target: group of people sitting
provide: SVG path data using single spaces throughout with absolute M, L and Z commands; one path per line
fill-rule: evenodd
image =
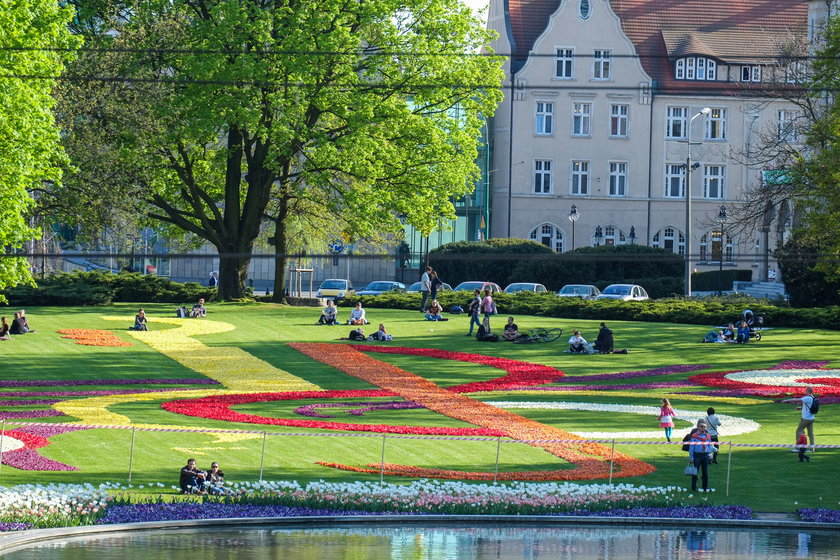
M 19 335 L 36 332 L 35 330 L 30 328 L 24 311 L 26 310 L 22 309 L 15 313 L 11 324 L 6 317 L 0 318 L 0 340 L 10 340 L 12 335 Z
M 589 343 L 581 334 L 579 330 L 574 330 L 572 336 L 569 340 L 569 352 L 595 354 L 593 353 L 608 354 L 614 352 L 614 343 L 613 332 L 601 321 L 598 335 L 594 343 Z M 616 353 L 627 353 L 625 351 Z
M 752 335 L 752 332 L 756 325 L 760 328 L 763 324 L 763 317 L 755 317 L 753 313 L 750 309 L 746 309 L 743 313 L 741 318 L 734 324 L 729 322 L 727 326 L 721 330 L 713 329 L 709 331 L 702 341 L 705 343 L 739 343 L 744 344 L 748 343 Z
M 376 332 L 366 337 L 362 326 L 358 327 L 350 331 L 348 338 L 349 340 L 358 341 L 370 340 L 373 341 L 389 341 L 393 340 L 392 335 L 388 334 L 384 324 L 380 323 Z
M 326 307 L 322 309 L 317 325 L 335 325 L 339 324 L 337 314 L 338 310 L 333 300 L 327 300 Z M 361 302 L 357 302 L 355 306 L 351 311 L 348 319 L 347 324 L 352 325 L 366 325 L 370 323 L 366 318 L 366 313 L 362 306 Z
M 224 485 L 225 481 L 223 471 L 220 471 L 218 462 L 212 462 L 209 471 L 204 471 L 197 468 L 195 459 L 190 458 L 180 472 L 180 481 L 179 485 L 183 493 L 188 494 L 205 494 L 222 495 L 228 493 L 228 489 Z

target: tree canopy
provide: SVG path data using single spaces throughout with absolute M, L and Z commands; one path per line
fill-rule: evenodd
M 454 216 L 452 200 L 468 192 L 478 172 L 475 162 L 482 119 L 493 112 L 500 98 L 501 62 L 497 57 L 475 54 L 491 38 L 468 7 L 454 0 L 378 0 L 374 2 L 263 0 L 137 0 L 127 20 L 112 16 L 113 30 L 102 34 L 103 25 L 84 26 L 99 48 L 87 52 L 77 67 L 88 79 L 75 81 L 64 97 L 65 120 L 72 129 L 96 135 L 96 149 L 107 153 L 91 162 L 112 161 L 107 170 L 88 165 L 86 182 L 102 184 L 102 175 L 119 164 L 119 176 L 108 179 L 110 187 L 147 203 L 149 216 L 212 243 L 220 251 L 220 294 L 228 299 L 242 295 L 250 251 L 267 221 L 273 226 L 278 256 L 276 274 L 281 293 L 290 222 L 334 225 L 356 240 L 402 229 L 398 216 L 427 233 L 442 219 Z
M 46 182 L 57 183 L 61 177 L 60 171 L 64 156 L 59 144 L 59 135 L 51 112 L 54 102 L 51 92 L 66 62 L 70 59 L 76 42 L 66 28 L 73 10 L 58 7 L 58 2 L 44 2 L 40 0 L 21 0 L 0 3 L 0 117 L 0 244 L 8 251 L 21 248 L 24 243 L 38 236 L 38 230 L 28 223 L 27 214 L 34 204 L 31 192 Z M 0 290 L 33 280 L 26 258 L 3 257 L 0 261 Z

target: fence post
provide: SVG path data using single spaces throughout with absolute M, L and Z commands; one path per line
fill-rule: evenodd
M 612 442 L 610 460 L 609 484 L 611 487 L 612 485 L 613 474 L 614 464 L 614 457 L 615 441 L 613 438 Z
M 4 418 L 2 421 L 2 428 L 0 431 L 0 471 L 2 470 L 2 466 L 3 448 L 5 436 L 6 426 L 5 427 L 6 421 Z
M 261 456 L 260 470 L 259 481 L 261 482 L 263 481 L 264 463 L 266 447 L 267 436 L 267 432 L 263 432 L 263 440 Z
M 726 490 L 726 495 L 728 498 L 730 491 L 730 481 L 731 465 L 732 449 L 733 451 L 732 441 L 728 442 L 729 448 L 727 464 Z
M 381 456 L 380 471 L 380 484 L 384 486 L 385 452 L 386 441 L 386 437 L 383 433 L 382 440 Z
M 499 469 L 500 455 L 501 437 L 499 437 L 497 441 L 497 450 L 493 482 L 496 484 L 497 482 L 498 473 Z
M 131 431 L 131 438 L 129 458 L 128 481 L 130 483 L 132 479 L 133 461 L 133 456 L 135 445 L 135 433 L 136 431 L 134 426 L 132 426 Z

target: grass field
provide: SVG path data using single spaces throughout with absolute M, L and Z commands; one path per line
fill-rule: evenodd
M 7 447 L 20 422 L 107 424 L 244 430 L 299 434 L 263 438 L 262 433 L 216 436 L 210 434 L 119 429 L 84 429 L 50 436 L 48 445 L 26 452 L 33 469 L 62 464 L 78 470 L 27 470 L 10 466 L 21 452 L 4 451 L 0 485 L 27 483 L 126 481 L 133 437 L 132 483 L 177 483 L 177 472 L 188 456 L 197 458 L 200 467 L 219 460 L 230 479 L 257 480 L 263 453 L 265 479 L 378 480 L 379 474 L 355 473 L 319 465 L 318 461 L 362 467 L 382 461 L 382 433 L 239 422 L 184 415 L 161 408 L 161 403 L 216 394 L 275 393 L 285 391 L 368 391 L 380 389 L 370 377 L 353 376 L 288 345 L 295 342 L 345 344 L 349 326 L 315 326 L 319 310 L 260 304 L 212 304 L 206 319 L 175 321 L 173 305 L 146 305 L 151 333 L 135 336 L 127 331 L 138 306 L 119 305 L 106 308 L 28 308 L 29 324 L 38 331 L 1 343 L 0 397 Z M 530 388 L 466 393 L 467 398 L 484 402 L 529 403 L 526 408 L 505 408 L 512 414 L 571 432 L 606 434 L 598 438 L 617 439 L 615 450 L 656 467 L 653 473 L 616 481 L 650 485 L 687 485 L 682 472 L 688 457 L 678 446 L 630 445 L 627 441 L 664 441 L 656 415 L 604 405 L 656 406 L 667 396 L 677 410 L 702 411 L 713 405 L 720 415 L 758 422 L 758 429 L 728 437 L 726 421 L 721 429 L 722 442 L 791 445 L 799 415 L 795 407 L 752 396 L 707 396 L 691 394 L 720 388 L 673 384 L 700 373 L 762 370 L 793 361 L 825 363 L 824 368 L 836 368 L 840 333 L 797 329 L 771 329 L 761 342 L 744 345 L 699 344 L 706 330 L 688 325 L 612 322 L 617 348 L 628 348 L 629 355 L 572 355 L 564 352 L 571 329 L 580 328 L 587 339 L 595 339 L 599 317 L 586 321 L 517 316 L 519 328 L 561 327 L 566 335 L 555 343 L 522 345 L 482 343 L 466 336 L 468 317 L 451 314 L 449 322 L 426 323 L 418 312 L 368 309 L 369 333 L 384 321 L 395 341 L 371 344 L 473 353 L 555 367 L 565 373 L 564 379 Z M 729 496 L 724 493 L 729 454 L 724 444 L 719 464 L 711 468 L 714 503 L 748 505 L 759 511 L 791 511 L 798 507 L 839 507 L 840 484 L 835 476 L 840 450 L 818 450 L 810 463 L 800 464 L 795 454 L 779 448 L 733 448 Z M 339 396 L 250 402 L 229 407 L 234 412 L 268 418 L 449 429 L 478 427 L 434 407 L 401 409 L 392 405 L 404 397 L 343 394 Z M 421 468 L 493 472 L 499 452 L 499 472 L 558 471 L 572 466 L 543 449 L 515 443 L 387 437 L 384 441 L 385 462 Z M 400 368 L 444 388 L 496 379 L 506 373 L 488 365 L 402 354 L 364 353 L 369 358 Z M 59 329 L 108 329 L 131 346 L 85 346 L 60 336 Z M 825 402 L 815 422 L 818 444 L 840 445 L 837 405 Z M 837 372 L 806 374 L 828 386 L 816 392 L 837 391 Z M 649 375 L 607 380 L 590 376 L 652 370 Z M 308 437 L 303 434 L 354 434 L 366 437 Z M 656 432 L 656 437 L 627 436 L 628 432 Z M 504 316 L 494 317 L 494 328 L 501 330 Z M 702 366 L 694 371 L 681 371 L 673 366 Z M 301 415 L 301 406 L 313 413 L 334 418 Z M 362 414 L 348 414 L 348 410 L 370 408 Z M 206 384 L 209 375 L 223 384 Z

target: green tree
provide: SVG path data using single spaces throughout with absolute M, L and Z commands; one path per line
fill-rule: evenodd
M 60 169 L 65 158 L 59 144 L 59 135 L 51 112 L 54 102 L 51 92 L 57 76 L 61 74 L 77 42 L 67 30 L 67 24 L 73 13 L 71 9 L 59 7 L 58 3 L 39 0 L 20 0 L 0 3 L 0 133 L 0 245 L 13 250 L 21 248 L 26 241 L 38 236 L 38 231 L 28 223 L 27 216 L 34 203 L 31 192 L 46 182 L 57 183 L 61 177 Z M 26 258 L 0 258 L 0 290 L 23 283 L 33 282 Z
M 490 37 L 467 7 L 452 0 L 379 0 L 372 2 L 261 0 L 137 0 L 129 20 L 111 19 L 118 32 L 97 36 L 98 44 L 109 48 L 88 53 L 90 78 L 67 96 L 67 123 L 96 123 L 101 145 L 119 165 L 118 188 L 142 198 L 151 208 L 148 215 L 214 244 L 220 254 L 220 296 L 231 299 L 242 295 L 251 251 L 265 221 L 273 225 L 277 251 L 275 297 L 282 297 L 290 223 L 312 223 L 303 214 L 319 218 L 359 240 L 401 230 L 398 215 L 428 234 L 441 219 L 454 216 L 453 199 L 468 192 L 478 172 L 474 162 L 482 119 L 493 112 L 500 98 L 501 64 L 499 58 L 474 54 Z

